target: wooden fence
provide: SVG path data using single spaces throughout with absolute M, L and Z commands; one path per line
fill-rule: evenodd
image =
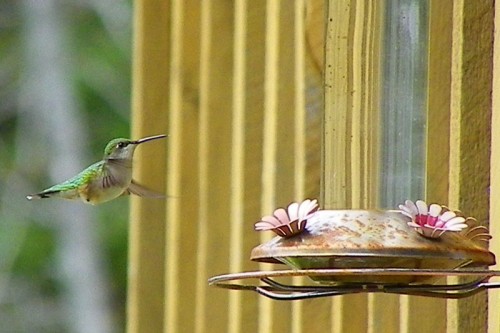
M 325 208 L 372 208 L 380 205 L 382 137 L 381 115 L 386 9 L 399 1 L 313 0 L 238 0 L 232 1 L 136 0 L 134 26 L 133 99 L 133 138 L 168 132 L 168 149 L 159 154 L 145 148 L 137 152 L 136 177 L 141 182 L 164 190 L 170 197 L 163 202 L 132 198 L 130 221 L 130 247 L 127 328 L 128 333 L 173 332 L 469 332 L 500 332 L 500 292 L 492 291 L 457 302 L 395 295 L 360 295 L 292 302 L 276 302 L 251 293 L 208 287 L 207 278 L 223 273 L 272 268 L 269 264 L 255 264 L 248 259 L 252 248 L 271 236 L 253 232 L 253 223 L 261 216 L 294 200 L 317 197 Z M 425 185 L 426 200 L 446 203 L 484 221 L 491 220 L 492 250 L 500 256 L 500 196 L 500 49 L 494 23 L 500 24 L 500 5 L 490 1 L 449 1 L 429 0 L 426 12 L 428 23 L 426 90 Z

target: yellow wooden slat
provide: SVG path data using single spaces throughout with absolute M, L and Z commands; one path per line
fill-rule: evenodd
M 349 9 L 351 1 L 328 1 L 327 18 L 325 62 L 325 102 L 323 156 L 322 202 L 325 208 L 347 208 L 348 204 L 349 192 L 347 181 L 348 170 L 346 153 L 348 132 L 348 115 L 352 106 L 349 91 L 350 78 L 349 61 L 353 57 L 350 53 L 352 41 L 350 21 L 351 14 Z
M 164 298 L 163 300 L 164 280 L 165 201 L 149 200 L 132 197 L 130 214 L 127 319 L 127 332 L 132 333 L 161 332 L 163 328 Z M 134 8 L 134 33 L 132 101 L 132 137 L 137 138 L 154 134 L 166 133 L 168 125 L 168 107 L 169 99 L 165 91 L 170 74 L 168 70 L 168 60 L 169 40 L 168 31 L 159 27 L 169 27 L 168 1 L 149 2 L 145 1 L 136 1 Z M 159 142 L 152 146 L 144 147 L 137 151 L 134 169 L 134 177 L 139 181 L 159 191 L 164 191 L 165 181 L 166 142 Z
M 204 332 L 207 325 L 207 311 L 206 304 L 207 300 L 206 289 L 206 285 L 208 265 L 208 254 L 209 231 L 215 223 L 209 224 L 210 218 L 210 211 L 208 199 L 210 191 L 210 178 L 209 164 L 211 159 L 210 138 L 211 119 L 210 115 L 211 111 L 211 99 L 210 95 L 211 83 L 211 70 L 212 52 L 213 48 L 212 39 L 215 32 L 212 31 L 212 6 L 210 2 L 206 1 L 201 1 L 200 38 L 200 90 L 199 95 L 200 99 L 199 112 L 199 161 L 198 165 L 199 183 L 199 196 L 198 201 L 199 212 L 197 221 L 198 229 L 198 238 L 196 254 L 196 299 L 194 315 L 196 319 L 195 324 L 195 332 L 200 333 Z M 224 303 L 218 303 L 219 309 L 219 313 L 225 312 L 226 308 Z M 222 326 L 220 322 L 212 321 L 212 324 L 219 325 L 219 331 Z M 220 246 L 224 246 L 222 238 Z M 220 222 L 225 224 L 225 220 Z
M 278 62 L 278 49 L 277 49 L 279 33 L 279 1 L 267 1 L 266 12 L 266 31 L 265 76 L 264 89 L 265 93 L 264 97 L 263 142 L 262 179 L 262 186 L 261 203 L 262 215 L 270 214 L 275 208 L 276 204 L 276 182 L 275 178 L 276 168 L 276 163 L 277 140 L 276 136 L 277 118 L 277 112 Z M 270 299 L 259 298 L 259 304 L 258 308 L 259 312 L 259 332 L 271 332 L 273 325 L 273 303 Z M 272 266 L 268 264 L 260 264 L 258 269 L 265 270 L 272 269 Z M 269 241 L 271 235 L 263 234 L 261 237 L 261 242 Z
M 492 74 L 493 8 L 493 1 L 476 1 L 472 2 L 460 0 L 454 2 L 453 15 L 453 33 L 452 56 L 450 138 L 449 204 L 451 208 L 458 208 L 468 215 L 476 217 L 478 221 L 486 223 L 488 216 L 489 198 L 490 136 Z M 487 297 L 485 292 L 475 296 L 457 301 L 448 301 L 447 313 L 448 317 L 448 332 L 478 332 L 485 331 L 487 326 Z
M 192 319 L 196 303 L 196 261 L 199 181 L 196 165 L 198 164 L 198 128 L 199 124 L 196 92 L 199 84 L 199 24 L 193 24 L 200 21 L 199 3 L 193 1 L 175 0 L 172 4 L 169 11 L 172 19 L 171 28 L 170 84 L 168 93 L 170 97 L 169 111 L 170 117 L 170 135 L 168 153 L 167 193 L 172 197 L 167 200 L 166 241 L 167 256 L 165 277 L 166 281 L 165 300 L 165 332 L 194 332 L 195 323 Z
M 246 88 L 245 81 L 247 72 L 245 64 L 246 56 L 247 26 L 247 4 L 246 0 L 235 0 L 234 19 L 234 43 L 233 47 L 234 51 L 234 76 L 232 102 L 233 108 L 232 130 L 231 171 L 231 209 L 230 218 L 231 222 L 230 239 L 229 270 L 232 272 L 239 272 L 243 271 L 243 236 L 245 231 L 244 208 L 245 194 L 245 176 L 244 172 L 245 160 L 245 110 Z M 243 317 L 241 309 L 243 294 L 238 292 L 233 292 L 229 294 L 229 317 L 227 329 L 230 332 L 237 332 L 241 330 Z
M 295 200 L 299 202 L 304 199 L 306 182 L 307 162 L 307 154 L 306 150 L 307 138 L 307 126 L 305 93 L 306 89 L 305 72 L 305 1 L 301 0 L 296 0 L 294 8 L 294 56 L 294 75 L 295 97 L 294 102 L 295 106 L 294 129 L 295 137 L 294 146 L 294 161 L 295 165 L 294 176 L 295 193 L 294 196 Z M 291 328 L 291 333 L 301 333 L 303 320 L 303 302 L 294 302 L 292 305 Z M 304 282 L 304 278 L 295 278 L 292 283 L 299 284 Z
M 323 98 L 324 30 L 325 23 L 324 6 L 324 0 L 307 0 L 304 31 L 305 35 L 304 49 L 300 50 L 300 36 L 295 37 L 298 43 L 296 52 L 306 52 L 302 55 L 297 54 L 296 75 L 296 108 L 297 112 L 296 129 L 296 145 L 305 145 L 305 156 L 301 157 L 301 147 L 297 146 L 297 158 L 305 160 L 305 175 L 300 162 L 296 167 L 296 197 L 298 201 L 305 198 L 320 198 L 322 121 L 324 104 Z M 297 319 L 294 318 L 293 326 L 294 332 L 328 332 L 331 327 L 331 299 L 325 298 L 299 301 L 300 306 L 296 306 L 292 315 L 295 317 L 299 311 L 301 312 Z M 297 9 L 296 16 L 296 22 L 300 20 L 301 12 Z M 295 28 L 296 34 L 300 34 L 300 21 Z M 303 278 L 304 284 L 311 281 L 307 278 Z M 301 114 L 301 107 L 305 107 L 305 114 Z M 299 62 L 300 57 L 304 57 L 302 66 Z M 303 178 L 303 184 L 299 185 L 300 180 L 299 175 Z M 306 81 L 303 83 L 297 82 L 302 78 Z M 301 127 L 305 125 L 305 133 Z M 303 123 L 299 123 L 304 116 Z M 305 83 L 305 87 L 301 86 Z
M 165 132 L 169 125 L 168 154 L 147 149 L 138 151 L 137 178 L 152 187 L 165 182 L 165 162 L 151 163 L 154 158 L 167 162 L 167 194 L 173 196 L 166 203 L 133 199 L 131 209 L 128 332 L 370 332 L 410 332 L 422 329 L 442 330 L 445 326 L 443 302 L 404 297 L 400 303 L 396 296 L 374 295 L 312 300 L 291 303 L 271 301 L 255 294 L 208 287 L 206 281 L 209 276 L 258 268 L 247 259 L 253 246 L 270 238 L 269 232 L 262 236 L 252 231 L 252 224 L 261 214 L 269 214 L 277 207 L 316 193 L 319 158 L 317 110 L 321 108 L 321 90 L 322 50 L 321 33 L 313 33 L 314 39 L 304 40 L 304 33 L 314 25 L 304 26 L 304 18 L 322 28 L 322 19 L 312 19 L 304 8 L 320 8 L 320 1 L 296 1 L 292 7 L 285 1 L 236 1 L 234 7 L 222 2 L 171 1 L 136 2 L 135 12 L 133 137 Z M 454 14 L 450 15 L 451 4 L 432 0 L 429 63 L 429 141 L 449 145 L 438 133 L 446 133 L 448 124 L 449 86 L 452 81 L 451 160 L 448 166 L 447 147 L 429 147 L 427 199 L 443 202 L 448 200 L 446 176 L 450 168 L 449 204 L 483 220 L 487 213 L 487 178 L 489 130 L 488 119 L 490 82 L 488 60 L 491 53 L 491 28 L 492 2 L 478 1 L 476 6 L 462 0 L 454 3 Z M 328 4 L 325 84 L 325 129 L 323 152 L 323 207 L 328 208 L 373 207 L 377 205 L 379 60 L 380 26 L 382 2 L 363 2 L 351 0 L 329 0 Z M 448 307 L 448 332 L 485 330 L 485 299 L 483 295 L 462 301 L 450 301 Z M 453 16 L 454 30 L 453 59 L 453 80 L 449 79 L 450 36 L 431 32 L 437 30 L 445 31 Z M 492 197 L 498 196 L 498 160 L 492 155 Z M 490 318 L 490 332 L 498 332 L 498 319 Z M 494 126 L 500 127 L 498 114 L 494 112 Z M 492 204 L 491 217 L 493 222 L 498 214 Z M 493 133 L 493 152 L 499 141 Z M 276 265 L 259 265 L 263 269 L 274 269 Z M 166 254 L 162 244 L 166 237 Z M 492 308 L 489 317 L 497 315 Z
M 285 1 L 267 1 L 266 14 L 266 31 L 265 76 L 264 89 L 265 93 L 264 110 L 263 160 L 262 181 L 262 214 L 270 214 L 279 206 L 285 206 L 293 200 L 294 194 L 293 180 L 294 176 L 293 148 L 294 132 L 293 128 L 294 122 L 293 112 L 294 108 L 294 89 L 293 52 L 288 51 L 293 47 L 293 8 Z M 291 327 L 291 303 L 280 303 L 279 306 L 272 300 L 261 298 L 259 302 L 259 332 L 272 332 L 289 331 Z M 273 269 L 276 265 L 268 265 L 262 264 L 260 269 Z M 268 240 L 271 235 L 263 235 L 262 241 Z
M 305 138 L 306 152 L 306 175 L 304 187 L 304 193 L 306 197 L 319 199 L 320 195 L 321 171 L 321 148 L 323 125 L 324 94 L 323 87 L 323 79 L 324 71 L 319 69 L 318 64 L 324 64 L 324 33 L 325 27 L 324 0 L 310 0 L 306 2 L 305 24 L 304 59 L 305 101 L 305 118 L 306 134 Z M 297 77 L 303 75 L 298 72 Z M 301 93 L 298 89 L 297 87 L 297 94 Z M 302 105 L 298 103 L 297 108 Z
M 244 58 L 239 65 L 244 65 L 244 79 L 245 83 L 243 96 L 239 96 L 237 88 L 233 92 L 233 101 L 237 106 L 237 100 L 244 97 L 245 109 L 244 120 L 244 150 L 243 171 L 244 181 L 243 194 L 244 200 L 243 204 L 241 234 L 239 238 L 241 244 L 233 244 L 240 247 L 241 251 L 240 264 L 241 270 L 237 271 L 231 270 L 233 272 L 249 271 L 258 269 L 258 264 L 249 260 L 251 249 L 260 243 L 260 234 L 253 230 L 253 224 L 261 215 L 261 209 L 263 145 L 262 141 L 263 133 L 264 91 L 262 87 L 265 74 L 265 43 L 266 3 L 262 1 L 246 1 L 246 38 L 245 49 L 235 53 L 236 57 Z M 234 311 L 240 311 L 242 320 L 239 327 L 241 332 L 253 333 L 258 331 L 259 320 L 257 319 L 258 311 L 259 296 L 253 293 L 242 293 L 240 306 Z M 237 71 L 235 67 L 235 88 L 237 84 L 236 80 L 244 80 L 239 75 L 243 69 Z M 234 151 L 233 158 L 238 158 L 238 153 Z M 233 135 L 240 135 L 234 132 L 238 129 L 233 127 Z M 239 24 L 237 19 L 235 14 L 235 25 Z M 233 290 L 232 294 L 241 293 Z
M 490 205 L 489 228 L 493 238 L 490 243 L 490 250 L 497 255 L 497 262 L 500 251 L 500 205 L 496 204 L 500 201 L 500 2 L 495 2 L 495 16 L 494 53 L 493 58 L 494 62 L 493 73 L 492 113 L 491 128 L 491 160 L 490 169 L 491 173 L 490 182 Z M 500 319 L 499 312 L 500 306 L 500 290 L 489 290 L 488 315 L 489 319 L 488 332 L 493 333 L 500 332 Z M 499 271 L 500 265 L 498 264 L 491 268 Z M 496 277 L 496 281 L 500 280 Z
M 349 208 L 351 195 L 349 185 L 350 164 L 348 158 L 350 131 L 349 117 L 352 106 L 351 94 L 349 93 L 352 79 L 348 61 L 352 58 L 352 28 L 350 19 L 352 15 L 351 9 L 352 1 L 329 1 L 327 11 L 326 49 L 325 58 L 325 102 L 324 139 L 323 146 L 324 154 L 323 161 L 324 165 L 322 189 L 323 193 L 323 204 L 326 209 Z M 357 296 L 337 297 L 332 300 L 331 323 L 334 332 L 362 332 L 366 330 L 367 313 L 366 308 L 366 296 Z M 354 315 L 355 310 L 358 320 L 354 321 L 350 320 Z
M 427 118 L 427 133 L 426 198 L 427 202 L 434 202 L 444 204 L 448 203 L 448 195 L 449 143 L 449 136 L 441 133 L 449 133 L 450 111 L 451 67 L 452 33 L 453 23 L 453 2 L 431 0 L 429 7 L 429 44 L 428 61 Z
M 197 265 L 197 301 L 195 314 L 196 320 L 196 332 L 221 332 L 227 328 L 228 312 L 228 293 L 223 290 L 209 287 L 206 282 L 209 277 L 229 270 L 228 255 L 232 222 L 229 218 L 230 210 L 228 195 L 231 191 L 231 175 L 226 171 L 231 170 L 231 144 L 233 68 L 232 60 L 233 26 L 234 19 L 232 7 L 222 2 L 203 1 L 201 8 L 200 86 L 199 162 L 198 169 L 200 182 L 199 187 L 199 203 Z

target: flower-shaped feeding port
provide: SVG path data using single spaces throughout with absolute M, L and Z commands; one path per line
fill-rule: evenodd
M 404 204 L 399 205 L 401 212 L 413 220 L 408 222 L 408 226 L 412 227 L 421 235 L 428 238 L 438 238 L 447 232 L 460 232 L 469 227 L 477 222 L 474 218 L 470 217 L 465 218 L 459 211 L 452 211 L 441 205 L 435 204 L 427 205 L 424 201 L 420 200 L 414 202 L 410 200 L 406 200 Z M 466 233 L 469 239 L 473 240 L 486 241 L 491 238 L 485 227 L 480 226 L 476 226 Z
M 290 237 L 299 234 L 304 231 L 307 224 L 307 221 L 319 208 L 316 198 L 315 200 L 306 199 L 300 203 L 294 202 L 288 205 L 286 209 L 282 208 L 279 208 L 274 211 L 273 215 L 264 216 L 255 225 L 255 230 L 260 231 L 271 230 L 281 237 Z

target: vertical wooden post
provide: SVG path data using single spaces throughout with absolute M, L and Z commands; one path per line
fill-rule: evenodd
M 262 175 L 262 151 L 264 91 L 261 86 L 264 79 L 265 34 L 266 4 L 262 1 L 239 0 L 235 3 L 234 24 L 234 39 L 233 52 L 234 56 L 233 73 L 232 110 L 233 109 L 231 136 L 232 143 L 231 152 L 231 169 L 230 176 L 231 182 L 230 201 L 231 205 L 230 220 L 230 235 L 229 272 L 238 272 L 256 270 L 259 265 L 249 260 L 249 253 L 254 246 L 259 243 L 259 234 L 252 231 L 252 222 L 259 218 L 262 189 L 261 183 Z M 253 333 L 258 331 L 258 308 L 259 298 L 251 294 L 232 291 L 229 295 L 227 332 Z
M 167 202 L 131 199 L 130 258 L 127 332 L 256 332 L 277 331 L 390 332 L 448 328 L 448 332 L 486 330 L 486 295 L 481 295 L 465 300 L 448 302 L 446 323 L 444 302 L 383 295 L 354 296 L 289 303 L 278 303 L 252 294 L 207 287 L 206 280 L 210 275 L 254 269 L 258 266 L 248 261 L 248 254 L 259 242 L 258 235 L 250 230 L 255 219 L 308 194 L 317 174 L 308 144 L 313 136 L 308 130 L 312 116 L 309 108 L 308 61 L 322 71 L 321 47 L 312 47 L 304 38 L 303 18 L 312 2 L 296 1 L 292 7 L 285 1 L 236 1 L 234 7 L 222 2 L 171 0 L 136 0 L 134 17 L 133 110 L 133 137 L 169 132 L 168 150 L 158 150 L 151 146 L 138 151 L 134 177 L 158 190 L 166 186 Z M 490 0 L 443 2 L 432 0 L 430 4 L 431 32 L 453 25 L 453 35 L 429 35 L 429 113 L 428 140 L 440 145 L 429 145 L 427 163 L 427 200 L 445 202 L 483 221 L 488 212 L 489 141 L 491 135 L 491 198 L 499 196 L 499 136 L 498 93 L 493 92 L 493 123 L 489 124 L 490 110 L 493 4 Z M 327 7 L 325 68 L 325 100 L 322 187 L 324 208 L 368 208 L 377 206 L 379 127 L 379 63 L 382 1 L 328 0 Z M 499 210 L 491 205 L 492 234 L 498 233 Z M 490 332 L 498 332 L 499 322 L 495 307 L 490 312 Z M 498 60 L 494 68 L 494 87 L 499 81 Z M 498 298 L 491 297 L 492 307 L 498 305 Z M 439 136 L 449 131 L 449 141 Z M 495 235 L 492 246 L 498 251 Z M 499 58 L 497 40 L 495 58 Z
M 290 51 L 290 46 L 294 44 L 294 7 L 289 5 L 287 1 L 267 1 L 266 12 L 265 66 L 264 89 L 263 147 L 262 172 L 261 214 L 266 215 L 272 213 L 277 207 L 289 204 L 294 199 L 294 172 L 295 168 L 294 149 L 295 133 L 294 129 L 295 113 L 294 97 L 296 93 L 294 83 L 294 53 Z M 291 331 L 291 304 L 276 304 L 273 300 L 261 298 L 259 302 L 259 331 L 268 332 Z M 270 264 L 260 264 L 261 269 L 274 269 Z M 271 235 L 262 234 L 261 241 L 267 241 Z
M 494 61 L 493 74 L 491 137 L 490 192 L 490 210 L 489 223 L 490 232 L 493 236 L 490 246 L 490 250 L 497 255 L 497 262 L 499 261 L 498 256 L 500 253 L 500 205 L 496 203 L 500 202 L 500 1 L 495 2 L 495 15 L 494 52 L 493 57 Z M 500 291 L 496 290 L 489 291 L 488 314 L 489 323 L 488 328 L 488 333 L 500 332 L 500 318 L 499 314 L 500 304 Z M 496 264 L 492 269 L 500 270 L 500 264 Z
M 227 170 L 231 170 L 231 160 L 232 134 L 231 130 L 233 113 L 232 107 L 233 69 L 233 31 L 234 18 L 233 8 L 222 2 L 205 0 L 201 4 L 200 49 L 200 89 L 199 112 L 199 161 L 198 165 L 199 183 L 199 201 L 197 261 L 196 272 L 196 321 L 195 332 L 222 331 L 227 328 L 228 294 L 207 286 L 207 279 L 219 272 L 228 270 L 228 255 L 232 222 L 230 218 L 230 202 L 226 199 L 231 190 L 231 178 Z
M 490 162 L 492 67 L 493 25 L 493 16 L 494 12 L 493 1 L 485 0 L 472 2 L 460 0 L 454 2 L 453 19 L 452 75 L 450 141 L 449 204 L 451 208 L 457 208 L 485 223 L 488 219 Z M 472 297 L 457 301 L 448 301 L 448 332 L 481 332 L 487 328 L 487 297 L 485 292 Z
M 132 111 L 132 137 L 137 138 L 154 134 L 166 133 L 168 125 L 168 95 L 167 90 L 169 79 L 168 59 L 169 49 L 169 1 L 145 1 L 137 0 L 134 7 L 134 33 Z M 127 315 L 127 333 L 162 332 L 163 328 L 164 301 L 163 296 L 164 285 L 165 231 L 165 202 L 158 200 L 148 200 L 132 197 L 131 202 L 129 237 L 129 265 Z M 137 150 L 134 168 L 134 178 L 154 189 L 164 192 L 166 179 L 165 174 L 166 150 L 164 145 L 159 149 L 158 144 Z M 162 146 L 167 142 L 161 142 Z
M 199 162 L 198 149 L 199 128 L 198 97 L 199 82 L 200 24 L 200 10 L 198 1 L 172 0 L 168 11 L 171 18 L 171 28 L 165 32 L 170 32 L 170 58 L 160 60 L 168 63 L 170 74 L 170 84 L 165 87 L 169 96 L 169 131 L 170 135 L 167 160 L 167 194 L 171 197 L 167 200 L 166 215 L 166 260 L 164 301 L 165 305 L 165 323 L 164 332 L 195 332 L 194 312 L 197 304 L 196 285 L 197 223 L 199 215 L 199 178 L 197 166 Z

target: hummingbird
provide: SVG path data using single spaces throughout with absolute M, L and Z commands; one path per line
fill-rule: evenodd
M 81 199 L 83 202 L 94 205 L 109 201 L 123 195 L 134 194 L 142 197 L 163 198 L 165 195 L 150 190 L 139 184 L 132 179 L 132 164 L 134 152 L 138 145 L 150 141 L 167 137 L 165 134 L 162 134 L 143 138 L 138 140 L 133 140 L 122 138 L 117 138 L 110 141 L 105 147 L 103 160 L 102 160 L 91 165 L 75 176 L 63 182 L 48 188 L 39 193 L 27 195 L 28 200 L 47 198 L 54 197 L 72 200 L 76 200 Z

